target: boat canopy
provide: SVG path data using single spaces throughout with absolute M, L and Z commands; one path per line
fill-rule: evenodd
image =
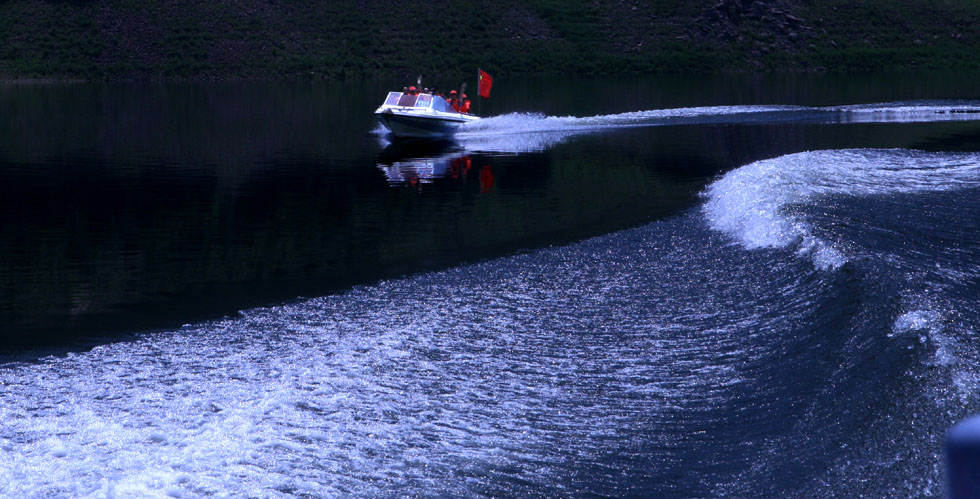
M 426 109 L 430 108 L 436 111 L 456 113 L 451 107 L 444 98 L 427 94 L 412 94 L 400 92 L 389 92 L 384 104 L 386 106 L 413 107 Z

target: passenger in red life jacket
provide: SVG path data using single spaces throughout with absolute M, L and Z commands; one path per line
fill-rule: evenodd
M 408 89 L 408 93 L 411 95 L 417 95 L 418 93 L 418 91 L 416 87 L 414 86 L 410 86 Z
M 459 112 L 469 114 L 471 102 L 468 98 L 466 94 L 461 94 L 461 103 L 459 107 Z
M 459 100 L 457 96 L 457 90 L 451 90 L 449 96 L 448 102 L 455 111 L 459 113 Z

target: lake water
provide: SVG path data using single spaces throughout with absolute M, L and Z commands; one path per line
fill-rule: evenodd
M 452 141 L 436 144 L 392 142 L 370 116 L 395 81 L 57 85 L 0 86 L 0 428 L 0 496 L 324 496 L 347 495 L 942 496 L 942 430 L 980 407 L 979 316 L 980 289 L 980 82 L 976 74 L 928 74 L 499 79 L 481 113 L 492 117 L 462 129 Z

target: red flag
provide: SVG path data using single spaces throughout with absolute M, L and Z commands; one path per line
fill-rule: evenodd
M 478 70 L 479 75 L 478 88 L 478 93 L 480 97 L 486 98 L 490 98 L 490 90 L 492 86 L 493 81 L 490 75 L 485 72 L 481 70 Z

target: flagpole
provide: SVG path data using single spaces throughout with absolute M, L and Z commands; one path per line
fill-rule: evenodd
M 479 99 L 478 104 L 478 115 L 482 117 L 482 100 L 483 98 L 480 90 L 482 89 L 481 80 L 481 72 L 482 72 L 481 68 L 478 68 L 478 95 Z

